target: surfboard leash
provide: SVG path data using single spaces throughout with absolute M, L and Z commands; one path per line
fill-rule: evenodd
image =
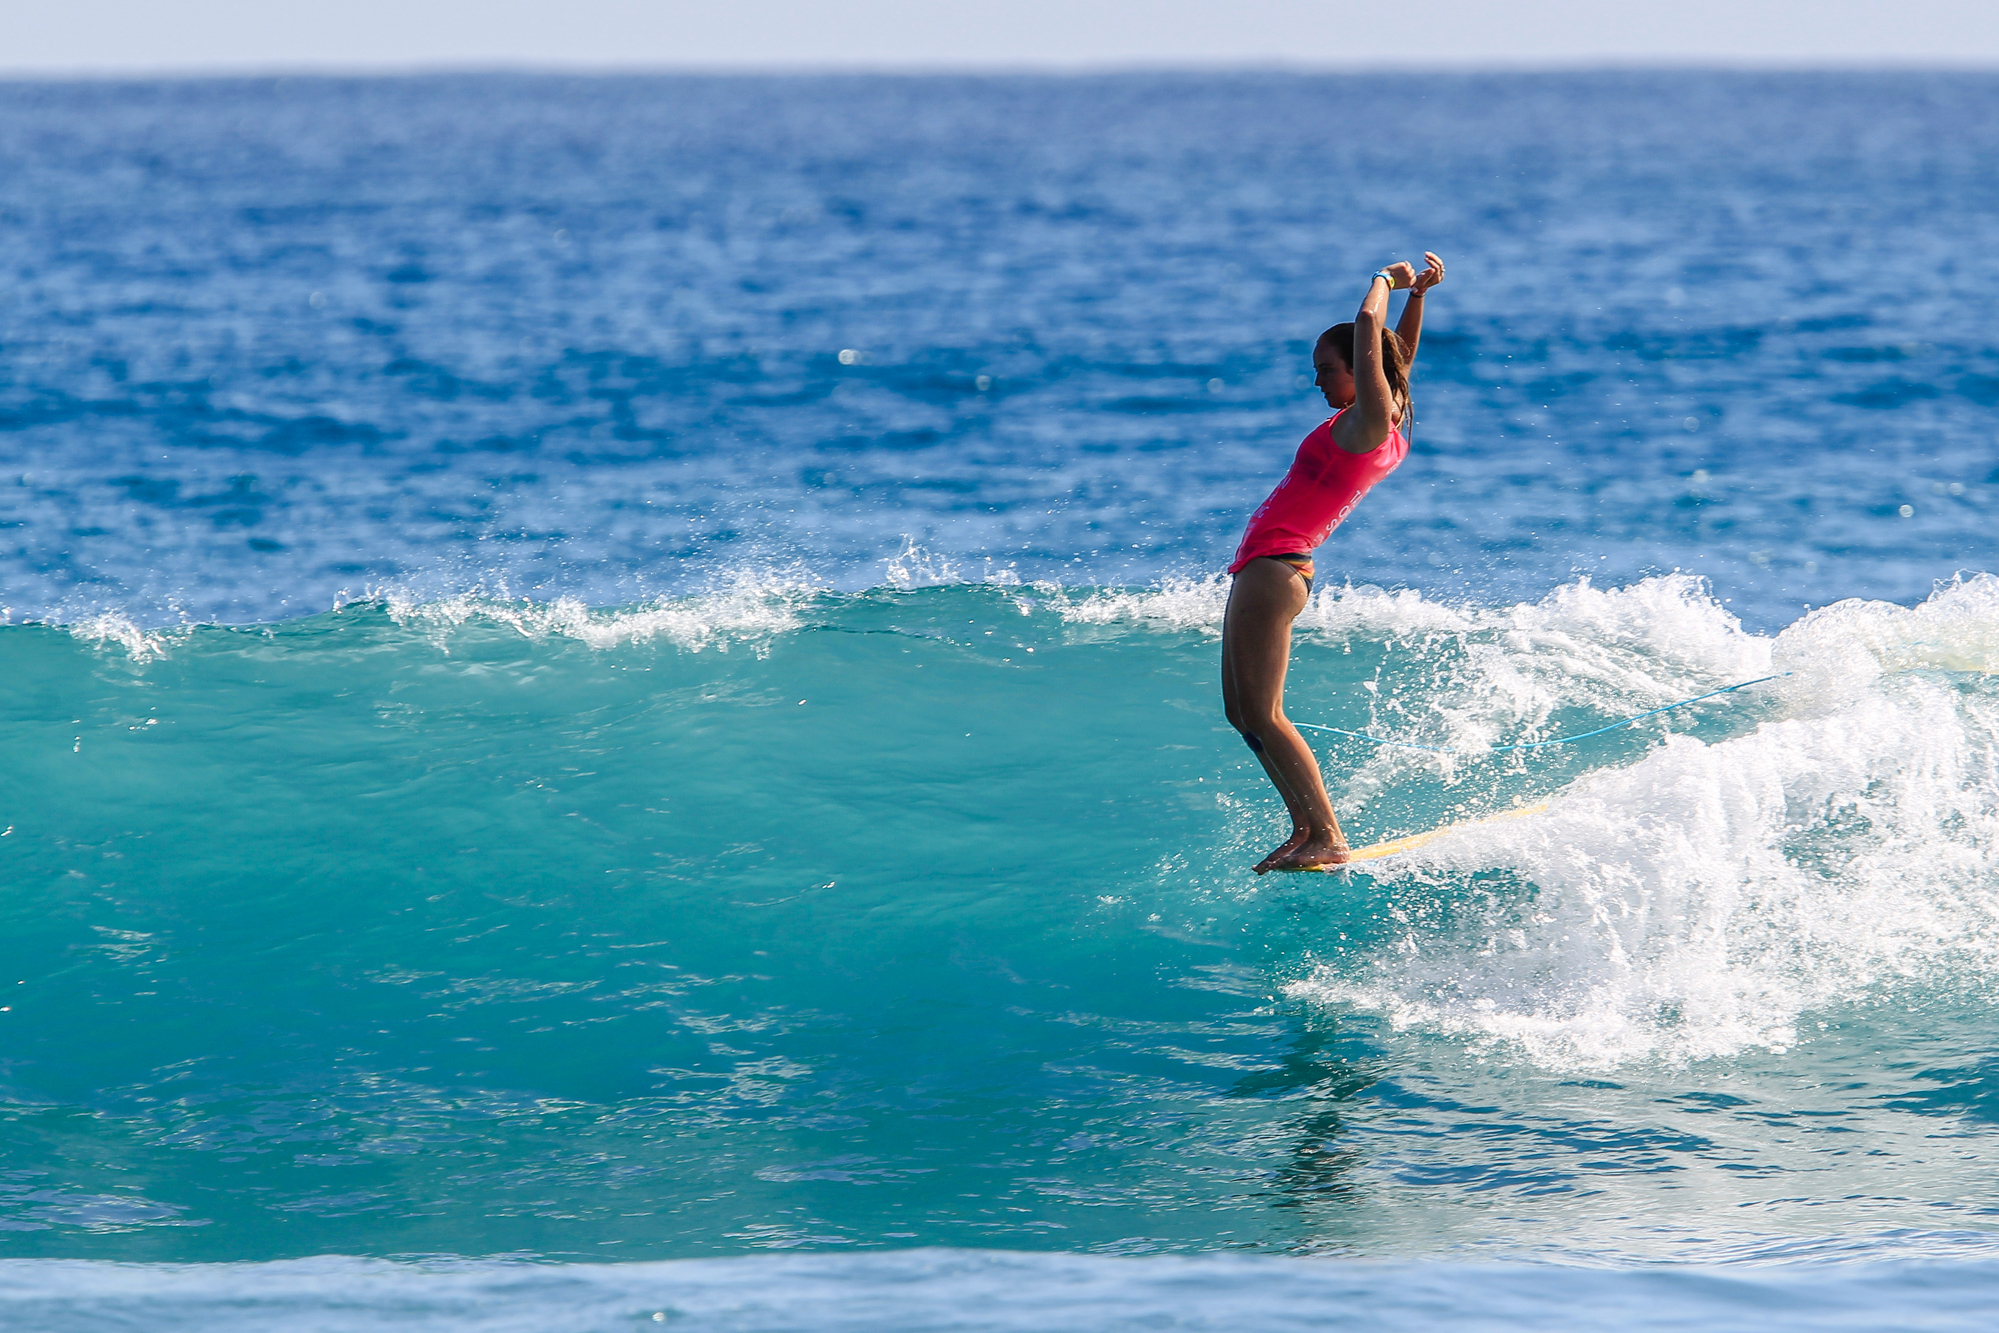
M 1782 672 L 1726 686 L 1682 700 L 1576 735 L 1477 750 L 1426 745 L 1374 736 L 1370 734 L 1317 724 L 1294 722 L 1297 727 L 1337 734 L 1386 746 L 1460 755 L 1484 755 L 1539 748 L 1569 743 L 1596 736 L 1715 696 L 1730 693 L 1793 674 Z

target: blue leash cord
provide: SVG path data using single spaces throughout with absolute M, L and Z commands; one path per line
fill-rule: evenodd
M 1490 750 L 1474 751 L 1399 741 L 1333 727 L 1299 722 L 1292 724 L 1301 728 L 1333 733 L 1364 740 L 1380 745 L 1452 754 L 1489 754 L 1531 749 L 1569 743 L 1592 737 L 1710 698 L 1790 675 L 1784 672 L 1726 686 L 1576 735 L 1518 744 L 1494 747 Z

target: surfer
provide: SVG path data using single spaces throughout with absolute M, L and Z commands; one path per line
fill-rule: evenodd
M 1314 350 L 1315 384 L 1335 414 L 1304 439 L 1286 476 L 1253 514 L 1229 571 L 1233 578 L 1223 629 L 1222 684 L 1227 720 L 1238 730 L 1281 795 L 1293 824 L 1290 837 L 1256 866 L 1254 871 L 1297 870 L 1344 863 L 1349 855 L 1314 755 L 1283 711 L 1283 689 L 1290 651 L 1292 622 L 1308 603 L 1314 572 L 1312 553 L 1373 486 L 1395 469 L 1407 455 L 1408 442 L 1400 428 L 1409 412 L 1408 378 L 1420 337 L 1424 295 L 1445 276 L 1441 259 L 1426 251 L 1427 267 L 1419 275 L 1409 263 L 1397 263 L 1375 273 L 1354 321 L 1334 326 L 1319 337 Z M 1386 327 L 1389 292 L 1405 289 L 1410 293 L 1396 331 Z

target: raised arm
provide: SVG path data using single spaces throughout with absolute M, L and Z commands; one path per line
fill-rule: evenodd
M 1394 425 L 1394 402 L 1381 357 L 1382 330 L 1385 324 L 1389 292 L 1396 287 L 1411 287 L 1415 278 L 1413 267 L 1399 262 L 1374 275 L 1355 319 L 1352 372 L 1355 392 L 1353 408 L 1335 418 L 1333 434 L 1336 446 L 1349 453 L 1368 453 L 1379 447 L 1388 437 Z
M 1439 257 L 1432 252 L 1425 252 L 1427 267 L 1422 273 L 1416 274 L 1401 318 L 1397 327 L 1397 335 L 1403 345 L 1411 367 L 1413 367 L 1422 327 L 1425 296 L 1428 289 L 1443 281 L 1444 267 Z

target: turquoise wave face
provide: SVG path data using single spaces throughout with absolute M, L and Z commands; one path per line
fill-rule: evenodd
M 270 628 L 4 627 L 4 1105 L 0 1213 L 12 1254 L 166 1260 L 439 1253 L 655 1259 L 788 1246 L 947 1244 L 1117 1252 L 1214 1247 L 1408 1254 L 1482 1243 L 1503 1215 L 1512 1245 L 1612 1255 L 1748 1256 L 1808 1235 L 1981 1225 L 1961 1161 L 1991 1134 L 1989 971 L 1999 939 L 1992 731 L 1999 582 L 1967 581 L 1913 609 L 1845 602 L 1765 639 L 1745 632 L 1691 580 L 1664 579 L 1485 609 L 1351 588 L 1323 590 L 1302 619 L 1290 698 L 1295 717 L 1461 748 L 1455 757 L 1342 743 L 1323 752 L 1350 837 L 1368 842 L 1546 799 L 1544 813 L 1462 831 L 1362 874 L 1257 879 L 1246 870 L 1282 833 L 1279 807 L 1215 702 L 1219 581 L 1129 591 L 962 585 L 839 595 L 763 584 L 614 611 L 525 602 L 367 603 Z M 1790 676 L 1570 748 L 1481 757 L 1493 745 L 1568 733 L 1772 670 Z

